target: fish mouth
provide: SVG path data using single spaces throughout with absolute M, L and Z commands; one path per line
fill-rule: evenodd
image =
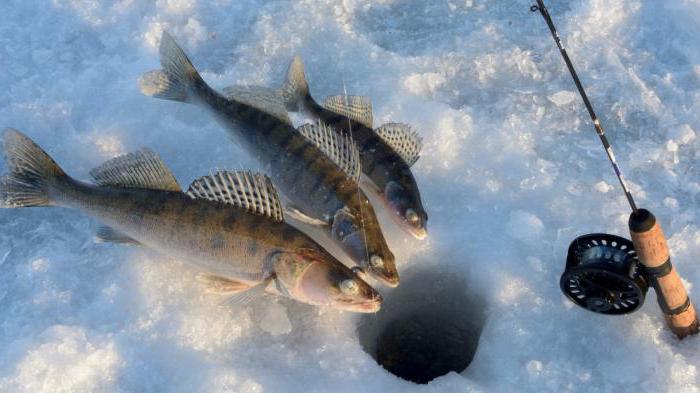
M 364 302 L 355 304 L 352 308 L 352 311 L 363 313 L 376 313 L 381 309 L 382 299 L 381 297 L 374 299 Z
M 376 313 L 381 309 L 381 305 L 383 301 L 381 295 L 377 294 L 376 296 L 370 299 L 362 301 L 340 301 L 341 305 L 341 309 L 348 311 L 362 313 Z
M 400 280 L 397 274 L 388 275 L 376 274 L 375 277 L 384 284 L 392 288 L 395 288 L 399 286 Z
M 425 228 L 421 228 L 409 227 L 405 230 L 415 238 L 419 240 L 424 240 L 427 236 L 428 232 Z

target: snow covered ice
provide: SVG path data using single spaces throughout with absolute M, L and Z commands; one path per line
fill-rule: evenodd
M 429 217 L 429 238 L 420 242 L 399 231 L 387 216 L 380 217 L 402 273 L 428 271 L 464 282 L 464 294 L 481 297 L 486 317 L 474 361 L 462 374 L 451 373 L 426 385 L 414 385 L 385 371 L 363 350 L 357 330 L 366 317 L 264 297 L 242 308 L 221 308 L 221 297 L 206 292 L 182 263 L 139 248 L 92 243 L 97 223 L 75 211 L 51 208 L 0 210 L 0 391 L 200 391 L 281 392 L 647 391 L 700 392 L 700 337 L 678 341 L 665 325 L 652 290 L 640 311 L 623 317 L 605 317 L 577 308 L 560 294 L 559 283 L 568 244 L 576 236 L 595 231 L 627 236 L 628 208 L 570 78 L 540 15 L 529 12 L 530 0 L 407 1 L 125 0 L 11 0 L 0 3 L 0 124 L 22 130 L 44 147 L 68 173 L 87 180 L 89 170 L 112 156 L 147 146 L 160 154 L 183 185 L 215 168 L 255 168 L 246 153 L 230 142 L 223 129 L 199 109 L 142 96 L 135 84 L 141 73 L 158 67 L 157 44 L 164 28 L 182 44 L 213 87 L 241 84 L 276 86 L 295 52 L 302 56 L 313 95 L 319 97 L 347 92 L 372 97 L 376 125 L 390 121 L 408 122 L 421 132 L 426 146 L 414 168 Z M 664 227 L 675 264 L 696 304 L 700 301 L 700 143 L 700 3 L 696 0 L 658 1 L 552 0 L 546 3 L 611 141 L 638 203 L 654 212 Z M 390 306 L 391 290 L 380 286 Z

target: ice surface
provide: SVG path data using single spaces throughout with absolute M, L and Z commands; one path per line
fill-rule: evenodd
M 609 232 L 625 236 L 628 208 L 578 96 L 570 77 L 541 17 L 528 11 L 532 1 L 320 0 L 316 1 L 230 0 L 7 0 L 0 3 L 0 117 L 4 124 L 24 131 L 48 150 L 67 172 L 86 180 L 90 169 L 116 154 L 147 146 L 160 154 L 183 185 L 215 168 L 238 169 L 256 167 L 211 118 L 194 107 L 141 96 L 135 83 L 141 73 L 158 67 L 157 44 L 165 28 L 184 46 L 207 81 L 218 88 L 234 84 L 278 85 L 294 53 L 303 57 L 312 92 L 317 97 L 348 92 L 372 97 L 376 125 L 390 121 L 410 123 L 423 134 L 425 147 L 414 169 L 429 216 L 429 238 L 422 242 L 403 235 L 382 211 L 382 222 L 402 272 L 430 261 L 428 268 L 458 277 L 483 298 L 488 316 L 474 361 L 464 373 L 449 374 L 425 386 L 412 385 L 389 374 L 361 349 L 356 329 L 360 316 L 308 307 L 281 299 L 272 314 L 268 296 L 239 309 L 222 308 L 220 296 L 207 293 L 181 263 L 140 249 L 91 242 L 97 223 L 73 211 L 47 208 L 0 211 L 0 392 L 123 391 L 351 392 L 578 391 L 700 392 L 700 337 L 678 341 L 665 327 L 652 292 L 638 313 L 613 319 L 577 309 L 560 294 L 558 283 L 569 241 L 587 232 Z M 694 0 L 666 2 L 651 0 L 550 0 L 549 8 L 640 205 L 653 210 L 664 226 L 677 268 L 700 303 L 700 147 L 697 136 L 700 125 L 700 3 Z

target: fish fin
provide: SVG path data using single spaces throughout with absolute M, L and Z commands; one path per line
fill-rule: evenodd
M 189 101 L 189 96 L 192 85 L 199 81 L 203 82 L 201 77 L 185 53 L 168 33 L 164 31 L 162 35 L 159 50 L 161 66 L 164 69 L 147 72 L 139 79 L 139 86 L 143 94 L 163 99 L 185 102 Z
M 307 215 L 298 209 L 294 207 L 289 207 L 284 210 L 286 216 L 291 217 L 297 221 L 311 225 L 318 226 L 324 226 L 328 225 L 328 222 Z
M 224 295 L 229 295 L 234 294 L 250 289 L 251 285 L 219 276 L 203 273 L 196 276 L 197 280 L 205 285 L 208 292 L 216 293 Z
M 144 148 L 138 151 L 119 156 L 112 159 L 93 169 L 90 174 L 98 185 L 125 188 L 134 188 L 149 189 L 180 192 L 181 188 L 172 173 L 162 161 L 158 155 L 149 149 Z
M 317 147 L 329 158 L 351 179 L 355 182 L 358 182 L 361 175 L 359 150 L 350 135 L 340 133 L 333 128 L 320 122 L 313 124 L 305 124 L 298 128 L 299 133 L 303 135 L 306 139 L 310 141 Z
M 374 130 L 410 167 L 419 159 L 419 155 L 422 148 L 422 139 L 415 129 L 408 125 L 400 123 L 387 123 Z
M 98 228 L 95 238 L 96 243 L 111 243 L 126 244 L 141 245 L 141 243 L 125 234 L 113 228 L 106 226 L 102 226 Z
M 47 206 L 52 204 L 50 197 L 50 190 L 55 181 L 68 176 L 44 150 L 22 133 L 14 129 L 8 128 L 2 133 L 1 146 L 2 154 L 9 168 L 9 173 L 0 179 L 0 207 L 7 208 L 38 206 Z
M 224 303 L 228 305 L 243 306 L 245 305 L 255 298 L 259 297 L 264 295 L 267 287 L 273 280 L 275 276 L 270 276 L 259 283 L 255 285 L 251 286 L 247 289 L 238 292 L 229 297 Z
M 381 194 L 382 192 L 378 186 L 376 185 L 372 179 L 363 174 L 360 179 L 360 185 L 366 190 L 368 190 L 377 195 Z
M 258 86 L 247 86 L 233 85 L 223 89 L 223 93 L 227 98 L 252 107 L 260 111 L 271 114 L 280 120 L 290 125 L 292 124 L 284 103 L 279 95 L 274 90 Z
M 280 88 L 277 93 L 282 99 L 287 109 L 295 111 L 299 109 L 299 103 L 309 95 L 309 88 L 307 83 L 303 64 L 300 55 L 295 55 L 288 68 L 285 81 Z
M 263 174 L 246 171 L 220 171 L 208 176 L 201 177 L 192 182 L 186 194 L 194 199 L 204 199 L 228 204 L 272 219 L 281 223 L 284 219 L 283 212 L 277 191 L 269 177 Z
M 371 101 L 369 97 L 352 95 L 337 95 L 328 97 L 324 101 L 323 106 L 327 109 L 356 121 L 369 128 L 373 128 L 373 118 Z
M 346 237 L 351 234 L 357 231 L 358 228 L 355 222 L 355 218 L 346 208 L 342 208 L 337 211 L 334 216 L 331 228 L 331 234 L 333 239 L 337 239 L 341 241 Z

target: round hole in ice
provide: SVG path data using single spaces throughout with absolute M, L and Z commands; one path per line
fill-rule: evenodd
M 361 319 L 358 329 L 359 338 L 364 350 L 374 358 L 380 365 L 393 374 L 403 379 L 416 383 L 423 384 L 452 371 L 460 373 L 468 367 L 475 355 L 485 320 L 484 303 L 470 288 L 464 281 L 448 273 L 438 273 L 428 270 L 422 270 L 404 276 L 398 288 L 386 291 L 381 311 L 376 314 L 368 314 Z

